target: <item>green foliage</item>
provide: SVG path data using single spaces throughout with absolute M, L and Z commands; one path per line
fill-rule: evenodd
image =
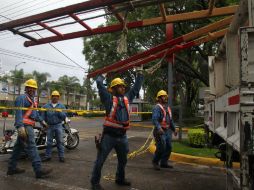
M 205 43 L 199 46 L 190 48 L 182 51 L 176 54 L 175 63 L 173 67 L 174 88 L 175 94 L 170 95 L 174 98 L 174 104 L 181 104 L 189 109 L 186 109 L 186 115 L 192 116 L 197 109 L 198 96 L 199 88 L 208 85 L 208 65 L 207 61 L 209 55 L 214 55 L 220 42 L 220 40 Z M 127 53 L 123 54 L 118 54 L 117 51 L 118 42 L 122 32 L 118 32 L 94 36 L 88 38 L 84 38 L 84 48 L 83 52 L 90 66 L 92 71 L 106 66 L 153 47 L 166 41 L 165 30 L 165 25 L 157 25 L 155 26 L 151 26 L 128 30 L 127 35 Z M 156 94 L 159 90 L 163 89 L 167 90 L 168 76 L 168 60 L 162 60 L 162 65 L 158 70 L 151 75 L 145 75 L 145 79 L 143 87 L 146 93 L 145 98 L 148 102 L 154 103 Z M 209 5 L 209 1 L 207 0 L 198 1 L 194 0 L 183 0 L 164 3 L 169 15 L 200 10 L 207 9 Z M 213 18 L 208 18 L 174 23 L 174 38 L 178 37 L 207 25 L 224 17 L 215 17 Z M 135 11 L 129 12 L 127 19 L 129 21 L 140 20 L 159 16 L 159 10 L 158 6 L 141 7 Z M 108 82 L 114 77 L 122 77 L 129 85 L 133 84 L 135 77 L 133 70 L 130 70 L 123 73 L 111 76 L 111 78 L 107 78 Z M 224 1 L 220 0 L 216 2 L 216 7 L 220 7 L 235 4 L 240 0 L 228 0 Z M 106 16 L 107 24 L 118 23 L 118 22 L 114 16 Z M 160 60 L 156 60 L 144 66 L 148 68 L 156 64 Z
M 188 132 L 188 138 L 189 142 L 192 147 L 204 147 L 205 143 L 205 134 L 204 129 L 189 129 Z
M 47 73 L 41 73 L 37 71 L 33 71 L 32 75 L 33 77 L 37 82 L 38 87 L 37 92 L 40 97 L 42 90 L 47 90 L 47 85 L 46 87 L 48 77 L 52 76 L 50 74 L 46 72 Z M 28 76 L 29 75 L 25 76 L 28 77 Z M 39 99 L 38 100 L 39 102 Z
M 66 75 L 59 77 L 58 82 L 61 86 L 64 91 L 66 92 L 67 96 L 67 105 L 69 105 L 69 96 L 71 92 L 75 92 L 75 90 L 79 89 L 80 85 L 79 83 L 79 79 L 78 78 L 74 76 L 70 77 Z
M 12 83 L 14 85 L 18 87 L 18 94 L 22 93 L 21 92 L 21 86 L 24 82 L 24 70 L 22 69 L 18 70 L 13 70 L 9 72 L 11 72 L 11 76 L 8 77 Z

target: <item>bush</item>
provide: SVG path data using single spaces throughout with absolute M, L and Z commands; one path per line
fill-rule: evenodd
M 189 129 L 188 132 L 188 138 L 190 145 L 190 146 L 195 147 L 204 147 L 205 143 L 205 133 L 204 129 Z

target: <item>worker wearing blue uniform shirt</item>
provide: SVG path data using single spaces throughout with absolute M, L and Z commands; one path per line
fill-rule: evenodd
M 119 78 L 115 78 L 111 83 L 109 90 L 105 88 L 103 82 L 104 78 L 103 76 L 99 76 L 96 81 L 99 94 L 101 101 L 104 105 L 106 110 L 106 117 L 103 126 L 103 132 L 98 151 L 97 158 L 95 162 L 92 174 L 91 182 L 93 190 L 100 190 L 104 188 L 100 184 L 101 172 L 103 165 L 108 155 L 112 149 L 115 149 L 118 159 L 118 163 L 115 182 L 117 185 L 124 186 L 129 186 L 132 184 L 125 179 L 125 167 L 127 163 L 127 156 L 129 149 L 128 145 L 128 141 L 126 131 L 130 127 L 129 116 L 129 102 L 131 102 L 139 92 L 143 81 L 142 68 L 140 68 L 134 86 L 125 94 L 125 89 L 126 85 L 123 80 Z
M 165 90 L 160 90 L 157 94 L 156 98 L 158 102 L 158 104 L 154 107 L 152 115 L 152 121 L 154 125 L 154 130 L 153 132 L 156 144 L 156 149 L 152 163 L 155 170 L 160 170 L 160 168 L 173 168 L 173 166 L 169 165 L 168 162 L 172 149 L 171 140 L 172 142 L 172 132 L 173 130 L 175 136 L 177 135 L 172 117 L 172 113 L 170 108 L 167 104 L 168 100 L 168 96 Z
M 36 146 L 33 127 L 35 126 L 35 122 L 40 122 L 43 126 L 47 128 L 47 124 L 39 115 L 38 111 L 30 109 L 31 110 L 16 110 L 15 117 L 15 124 L 14 124 L 17 129 L 18 133 L 18 137 L 13 149 L 13 151 L 9 161 L 7 175 L 11 175 L 23 173 L 26 170 L 17 168 L 17 161 L 19 158 L 22 151 L 25 150 L 32 161 L 33 170 L 34 170 L 36 178 L 42 178 L 48 175 L 52 170 L 41 167 L 41 159 L 38 153 L 38 150 Z M 25 82 L 25 94 L 18 97 L 15 101 L 15 107 L 36 108 L 38 103 L 34 101 L 34 98 L 37 87 L 37 83 L 34 79 L 30 79 Z
M 53 137 L 55 136 L 57 145 L 59 161 L 63 163 L 64 161 L 65 163 L 64 155 L 64 151 L 63 132 L 63 122 L 65 121 L 66 117 L 66 113 L 62 112 L 58 112 L 49 110 L 49 111 L 42 112 L 42 116 L 49 126 L 47 130 L 47 144 L 45 156 L 43 160 L 44 162 L 52 160 L 51 159 L 53 141 Z M 51 97 L 51 102 L 43 106 L 43 108 L 54 109 L 65 109 L 65 107 L 63 104 L 59 103 L 60 93 L 56 90 L 52 92 Z

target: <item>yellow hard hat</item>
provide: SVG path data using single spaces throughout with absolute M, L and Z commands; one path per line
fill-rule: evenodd
M 110 89 L 111 88 L 118 85 L 122 85 L 126 86 L 126 85 L 123 80 L 119 78 L 116 78 L 112 80 L 110 85 Z
M 168 96 L 167 92 L 163 90 L 160 90 L 157 94 L 156 100 L 157 98 L 157 101 L 159 97 L 162 96 Z
M 26 81 L 24 85 L 26 86 L 24 87 L 29 87 L 37 89 L 38 88 L 37 83 L 34 79 L 30 79 Z
M 60 93 L 59 92 L 55 90 L 55 91 L 52 92 L 51 96 L 60 96 Z

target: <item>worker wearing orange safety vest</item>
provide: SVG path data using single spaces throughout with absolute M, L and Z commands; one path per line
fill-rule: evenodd
M 15 126 L 18 132 L 18 137 L 13 149 L 11 157 L 9 161 L 7 175 L 12 175 L 22 173 L 26 170 L 17 168 L 17 161 L 19 158 L 21 153 L 24 149 L 28 155 L 31 159 L 36 178 L 42 178 L 48 175 L 51 171 L 51 169 L 46 169 L 41 167 L 41 159 L 38 153 L 38 149 L 37 149 L 35 140 L 33 127 L 35 126 L 35 122 L 40 122 L 43 127 L 47 127 L 46 123 L 39 115 L 38 111 L 34 110 L 16 110 L 15 115 L 15 122 L 14 126 Z M 37 83 L 34 79 L 30 79 L 25 82 L 25 94 L 18 97 L 15 101 L 15 107 L 36 108 L 37 104 L 34 98 L 37 88 Z
M 168 101 L 168 96 L 166 92 L 167 91 L 161 90 L 157 93 L 157 97 L 156 97 L 158 104 L 154 107 L 152 115 L 152 120 L 155 127 L 153 133 L 155 138 L 156 144 L 156 149 L 152 163 L 155 170 L 160 170 L 160 166 L 162 168 L 172 168 L 172 166 L 168 164 L 168 160 L 170 156 L 172 148 L 171 142 L 172 138 L 172 131 L 174 132 L 175 136 L 177 135 L 175 131 L 175 126 L 172 117 L 172 113 L 171 108 L 167 105 Z
M 118 163 L 115 181 L 116 184 L 122 186 L 129 186 L 132 184 L 125 179 L 125 167 L 127 163 L 127 155 L 129 150 L 128 145 L 128 141 L 126 133 L 130 126 L 129 119 L 129 103 L 138 95 L 143 81 L 142 68 L 138 71 L 137 76 L 134 86 L 126 94 L 125 91 L 126 85 L 123 80 L 119 78 L 115 78 L 111 83 L 109 89 L 106 89 L 103 83 L 104 78 L 103 76 L 99 76 L 96 81 L 101 101 L 105 106 L 106 114 L 105 120 L 103 126 L 103 132 L 96 161 L 95 162 L 92 174 L 91 182 L 93 190 L 99 190 L 103 189 L 100 184 L 101 170 L 106 159 L 111 150 L 115 149 L 118 159 Z

